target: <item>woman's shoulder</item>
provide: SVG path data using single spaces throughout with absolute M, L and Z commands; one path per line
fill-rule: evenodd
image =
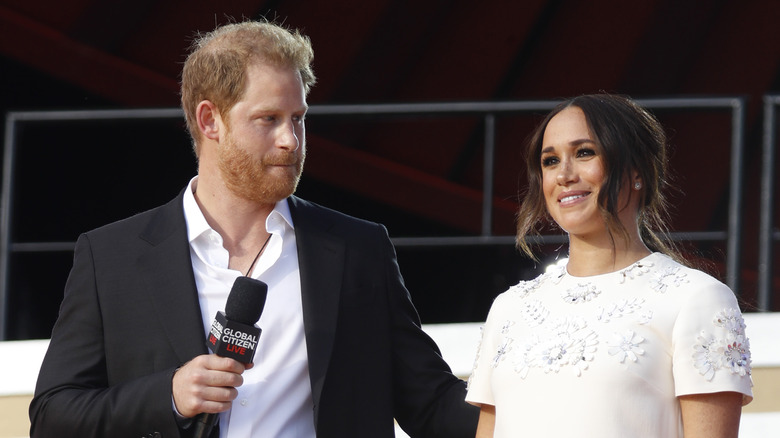
M 683 275 L 688 278 L 689 282 L 694 283 L 695 285 L 723 287 L 728 288 L 724 283 L 710 274 L 699 269 L 685 265 L 662 253 L 655 253 L 651 256 L 654 263 L 656 275 L 673 272 Z
M 731 302 L 735 297 L 735 293 L 723 282 L 711 275 L 701 270 L 684 265 L 661 253 L 654 253 L 653 277 L 652 284 L 656 287 L 668 287 L 669 292 L 674 291 L 675 294 L 680 294 L 682 299 L 686 297 L 700 301 L 715 300 L 719 301 L 724 300 Z
M 534 293 L 541 288 L 548 282 L 556 277 L 558 275 L 549 269 L 546 272 L 538 275 L 534 278 L 527 280 L 521 280 L 517 283 L 509 287 L 503 292 L 496 297 L 496 301 L 502 301 L 514 299 L 523 299 Z

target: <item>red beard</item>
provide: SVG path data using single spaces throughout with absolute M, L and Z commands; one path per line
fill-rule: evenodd
M 305 158 L 305 145 L 301 146 L 303 153 L 278 151 L 276 155 L 257 158 L 241 148 L 229 134 L 225 139 L 224 146 L 220 147 L 218 159 L 218 167 L 227 188 L 238 197 L 254 202 L 264 204 L 274 204 L 292 195 L 296 190 L 302 171 Z

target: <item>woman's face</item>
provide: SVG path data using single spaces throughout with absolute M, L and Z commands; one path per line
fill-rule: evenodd
M 598 195 L 605 179 L 602 151 L 589 129 L 584 113 L 580 108 L 571 106 L 561 111 L 550 120 L 544 132 L 541 153 L 542 185 L 548 213 L 561 228 L 570 234 L 584 237 L 596 233 L 606 233 L 606 227 L 598 207 Z

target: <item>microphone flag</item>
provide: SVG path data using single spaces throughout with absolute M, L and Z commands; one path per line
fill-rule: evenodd
M 219 356 L 232 358 L 242 363 L 247 364 L 252 362 L 256 349 L 261 330 L 257 325 L 250 325 L 227 318 L 224 312 L 218 311 L 210 329 L 210 333 L 207 339 L 208 346 L 211 351 Z

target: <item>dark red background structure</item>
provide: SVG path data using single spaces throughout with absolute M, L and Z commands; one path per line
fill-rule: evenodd
M 683 2 L 673 0 L 584 2 L 575 0 L 473 1 L 332 0 L 328 1 L 270 0 L 204 1 L 0 0 L 0 107 L 4 112 L 73 109 L 173 107 L 178 106 L 178 74 L 192 35 L 230 20 L 265 16 L 302 30 L 313 40 L 318 81 L 309 98 L 310 105 L 369 103 L 547 100 L 604 90 L 642 98 L 688 96 L 738 96 L 746 99 L 742 266 L 739 292 L 748 311 L 756 300 L 763 95 L 780 92 L 780 3 L 774 0 Z M 479 235 L 482 179 L 482 124 L 479 118 L 311 119 L 309 123 L 309 156 L 300 195 L 350 213 L 387 224 L 392 236 Z M 159 204 L 178 193 L 196 169 L 181 124 L 93 124 L 31 125 L 21 131 L 13 239 L 74 241 L 79 232 Z M 483 319 L 492 298 L 513 282 L 533 274 L 536 266 L 518 255 L 511 246 L 495 247 L 399 250 L 399 261 L 424 322 L 475 321 Z M 672 195 L 675 206 L 673 228 L 678 231 L 709 231 L 726 229 L 729 195 L 730 119 L 728 113 L 660 112 L 673 146 L 672 164 L 680 191 Z M 45 337 L 54 318 L 71 254 L 17 256 L 13 263 L 8 330 L 10 338 Z M 513 234 L 515 206 L 522 180 L 521 145 L 538 116 L 505 117 L 498 121 L 493 234 Z M 696 244 L 692 252 L 712 261 L 711 269 L 722 278 L 724 245 L 717 243 Z M 106 167 L 89 175 L 96 162 Z

